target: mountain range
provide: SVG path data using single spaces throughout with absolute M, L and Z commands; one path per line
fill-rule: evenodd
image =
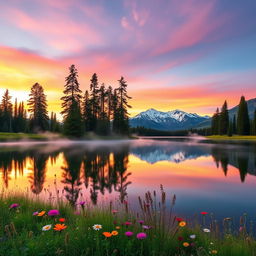
M 164 112 L 156 110 L 152 108 L 140 113 L 134 117 L 130 118 L 129 122 L 131 127 L 135 127 L 142 126 L 146 128 L 158 130 L 172 131 L 177 130 L 183 130 L 193 128 L 201 128 L 210 127 L 211 123 L 211 117 L 207 116 L 201 116 L 195 113 L 188 113 L 177 109 L 172 111 Z M 256 98 L 247 101 L 249 115 L 252 120 L 254 113 L 256 107 Z M 238 107 L 237 105 L 229 110 L 229 114 L 230 118 L 234 118 L 233 117 L 236 113 L 237 115 Z

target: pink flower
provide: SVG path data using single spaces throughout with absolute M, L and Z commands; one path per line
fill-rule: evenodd
M 33 216 L 36 216 L 40 213 L 37 211 L 33 213 Z
M 118 211 L 116 210 L 112 210 L 113 215 L 114 214 L 118 213 Z
M 151 226 L 143 225 L 142 228 L 146 230 L 148 230 L 152 228 Z
M 129 237 L 133 236 L 133 232 L 129 231 L 125 232 L 125 234 L 128 238 Z
M 53 216 L 60 215 L 59 211 L 55 209 L 48 211 L 48 216 Z
M 143 223 L 144 225 L 144 221 L 143 220 L 139 220 L 138 223 L 142 225 Z
M 84 201 L 83 201 L 79 202 L 80 207 L 81 206 L 84 206 L 86 202 Z
M 11 209 L 15 209 L 19 207 L 19 205 L 20 204 L 15 203 L 11 204 L 9 208 Z
M 137 235 L 137 239 L 142 240 L 146 238 L 147 236 L 147 234 L 145 233 L 138 233 Z
M 132 223 L 128 221 L 124 223 L 127 227 L 128 226 L 132 225 Z
M 176 220 L 179 222 L 184 221 L 184 219 L 179 217 L 176 217 Z

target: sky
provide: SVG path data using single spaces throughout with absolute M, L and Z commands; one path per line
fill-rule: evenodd
M 89 89 L 90 79 L 94 72 L 98 73 L 99 82 L 116 87 L 121 76 L 127 81 L 129 94 L 133 98 L 130 103 L 133 107 L 130 111 L 131 117 L 149 108 L 165 111 L 180 109 L 188 112 L 211 115 L 226 99 L 230 108 L 237 105 L 242 94 L 248 99 L 256 97 L 256 24 L 255 20 L 256 0 L 234 0 L 230 1 L 216 0 L 57 0 L 0 0 L 0 97 L 7 87 L 12 95 L 12 99 L 27 100 L 31 86 L 37 82 L 44 87 L 49 106 L 49 111 L 60 112 L 61 98 L 69 66 L 74 63 L 78 69 L 80 86 L 83 91 Z

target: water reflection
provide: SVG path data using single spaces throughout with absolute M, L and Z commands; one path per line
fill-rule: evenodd
M 129 187 L 132 183 L 133 172 L 138 173 L 140 168 L 135 166 L 138 160 L 145 173 L 144 178 L 145 179 L 156 174 L 145 171 L 153 165 L 156 165 L 162 162 L 167 166 L 171 163 L 175 163 L 178 167 L 187 161 L 200 162 L 202 158 L 207 160 L 207 165 L 211 162 L 216 164 L 216 168 L 221 168 L 223 172 L 223 178 L 228 175 L 230 167 L 238 169 L 241 182 L 245 182 L 247 175 L 256 175 L 256 148 L 255 144 L 245 145 L 209 144 L 187 141 L 183 142 L 148 140 L 141 140 L 131 142 L 97 145 L 92 147 L 88 144 L 79 143 L 75 144 L 47 144 L 28 146 L 2 146 L 0 149 L 0 170 L 2 181 L 2 186 L 7 190 L 11 179 L 17 181 L 18 187 L 24 187 L 24 178 L 26 178 L 32 193 L 40 195 L 45 187 L 46 180 L 56 172 L 59 176 L 57 189 L 64 191 L 64 196 L 72 206 L 75 206 L 80 195 L 87 193 L 92 203 L 96 204 L 100 196 L 115 193 L 122 202 L 127 198 Z M 134 168 L 130 172 L 129 164 L 129 160 Z M 192 172 L 186 179 L 194 179 Z M 210 175 L 213 169 L 205 170 Z M 136 187 L 140 186 L 140 181 L 137 180 Z M 147 189 L 151 189 L 149 183 Z M 166 178 L 162 177 L 164 183 Z M 159 165 L 159 169 L 164 168 Z M 173 172 L 170 168 L 169 172 Z

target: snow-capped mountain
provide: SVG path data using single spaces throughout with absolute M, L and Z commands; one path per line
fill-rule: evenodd
M 179 130 L 191 128 L 204 121 L 210 118 L 207 116 L 200 116 L 194 113 L 189 113 L 179 110 L 175 110 L 166 112 L 158 111 L 154 109 L 151 108 L 139 114 L 132 118 L 130 118 L 130 126 L 132 127 L 136 127 L 141 126 L 152 129 L 163 130 Z

